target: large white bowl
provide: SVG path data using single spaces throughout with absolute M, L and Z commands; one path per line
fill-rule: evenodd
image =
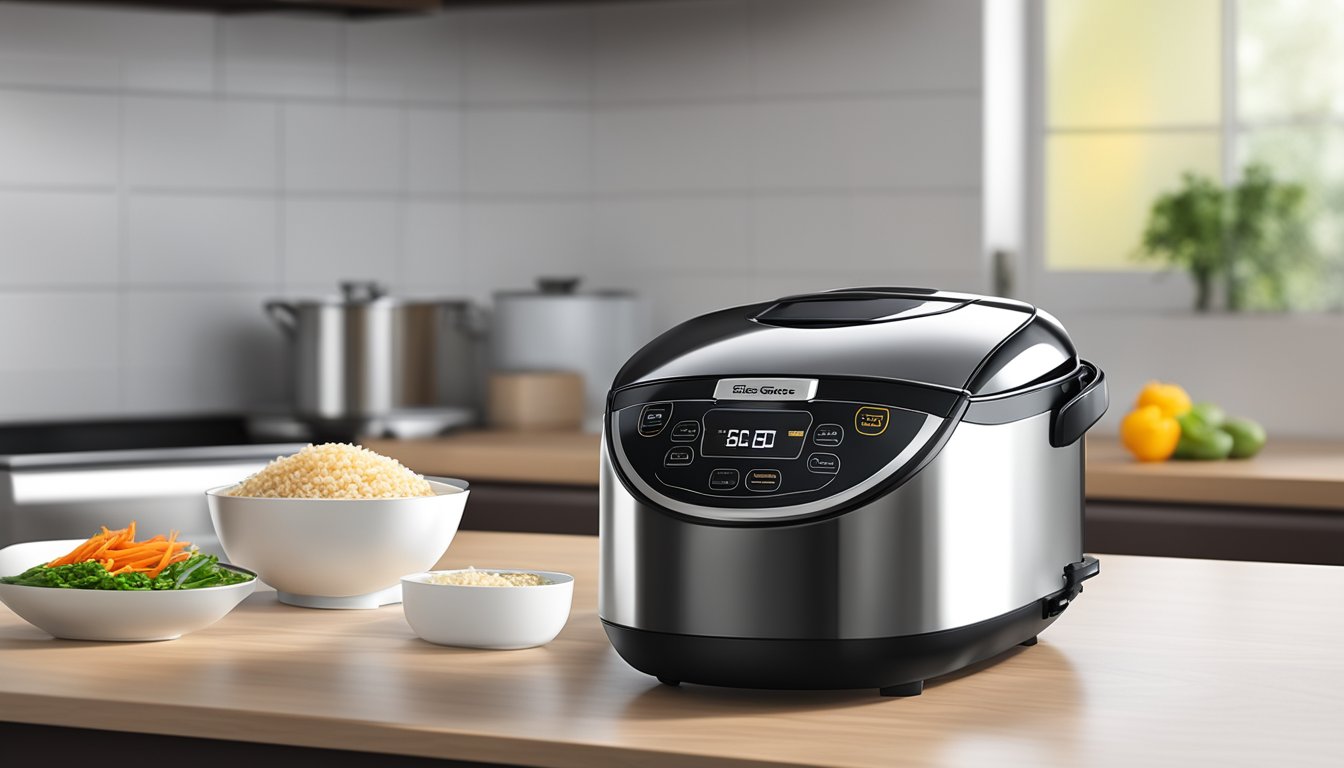
M 218 538 L 230 561 L 255 570 L 263 581 L 275 588 L 282 603 L 317 608 L 372 608 L 401 601 L 399 577 L 407 572 L 428 569 L 444 554 L 456 534 L 469 492 L 465 481 L 430 481 L 435 496 L 360 500 L 234 497 L 223 494 L 233 485 L 206 491 L 210 514 Z
M 254 590 L 256 583 L 254 579 L 244 583 L 190 590 L 126 591 L 68 589 L 0 584 L 0 600 L 23 619 L 58 638 L 95 641 L 145 641 L 168 640 L 208 627 L 226 615 Z M 0 576 L 13 576 L 70 552 L 84 540 L 56 540 L 16 544 L 0 549 Z
M 572 605 L 573 577 L 563 573 L 544 571 L 480 568 L 476 570 L 500 573 L 530 573 L 540 575 L 551 583 L 538 586 L 475 586 L 431 583 L 429 578 L 436 573 L 453 573 L 457 571 L 422 572 L 403 577 L 402 582 L 404 614 L 413 631 L 424 640 L 443 645 L 503 650 L 520 649 L 544 645 L 554 639 L 566 624 Z

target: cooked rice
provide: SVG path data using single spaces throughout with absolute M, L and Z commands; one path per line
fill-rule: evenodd
M 469 568 L 464 571 L 430 574 L 429 582 L 433 584 L 444 585 L 502 587 L 548 586 L 551 582 L 538 574 L 532 573 L 500 573 Z
M 341 442 L 307 446 L 295 454 L 278 458 L 225 493 L 230 496 L 272 498 L 348 499 L 383 499 L 431 496 L 435 493 L 427 481 L 395 460 L 361 447 Z

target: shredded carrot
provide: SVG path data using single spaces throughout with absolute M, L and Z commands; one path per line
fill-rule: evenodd
M 188 559 L 191 555 L 189 542 L 177 540 L 178 532 L 174 531 L 166 538 L 160 534 L 141 542 L 135 541 L 135 522 L 131 522 L 126 528 L 115 531 L 103 527 L 100 533 L 94 535 L 67 554 L 47 563 L 48 568 L 88 561 L 97 561 L 111 574 L 132 573 L 144 573 L 154 579 L 169 565 Z

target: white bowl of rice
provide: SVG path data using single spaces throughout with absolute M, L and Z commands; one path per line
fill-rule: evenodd
M 415 573 L 402 578 L 403 608 L 407 622 L 418 636 L 431 643 L 450 646 L 502 650 L 532 648 L 550 643 L 567 623 L 572 603 L 573 577 L 565 573 L 531 570 L 470 568 L 466 569 Z
M 456 534 L 469 493 L 467 483 L 455 479 L 425 479 L 391 459 L 352 445 L 326 444 L 307 447 L 296 454 L 279 458 L 259 472 L 236 484 L 206 491 L 213 526 L 230 561 L 257 572 L 261 580 L 275 588 L 282 603 L 317 608 L 370 608 L 401 601 L 400 575 L 434 567 Z

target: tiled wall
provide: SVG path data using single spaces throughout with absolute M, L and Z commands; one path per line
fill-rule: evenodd
M 985 289 L 981 235 L 981 3 L 974 0 L 665 0 L 650 2 L 474 7 L 410 19 L 347 21 L 318 16 L 236 16 L 0 4 L 0 419 L 100 413 L 221 410 L 282 400 L 281 343 L 259 309 L 268 296 L 329 293 L 338 278 L 379 277 L 404 293 L 488 296 L 496 289 L 524 287 L 537 274 L 579 274 L 592 286 L 631 287 L 650 298 L 657 327 L 716 306 L 814 288 L 881 282 Z

